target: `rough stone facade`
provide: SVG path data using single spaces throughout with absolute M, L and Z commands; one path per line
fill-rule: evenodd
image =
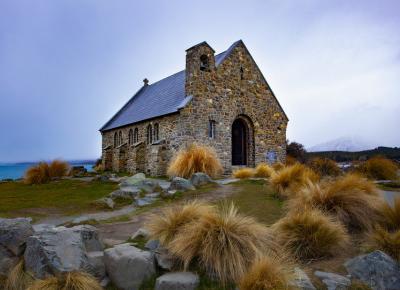
M 286 143 L 286 129 L 288 120 L 286 116 L 258 67 L 242 41 L 239 41 L 229 52 L 229 53 L 217 67 L 213 49 L 205 42 L 188 49 L 186 56 L 186 75 L 185 90 L 186 96 L 192 96 L 192 100 L 182 109 L 178 113 L 102 132 L 103 153 L 102 157 L 105 168 L 116 171 L 143 172 L 153 175 L 165 175 L 168 164 L 173 156 L 180 148 L 194 142 L 208 145 L 214 148 L 223 165 L 225 174 L 229 174 L 237 166 L 254 166 L 261 162 L 268 162 L 285 161 Z M 147 141 L 147 128 L 149 124 L 153 126 L 157 123 L 159 127 L 159 138 L 150 145 Z M 134 130 L 138 127 L 139 137 L 138 142 L 129 142 L 129 130 Z M 242 137 L 233 137 L 233 122 L 239 123 L 238 128 Z M 115 146 L 114 138 L 116 132 L 122 134 L 122 142 Z M 232 151 L 235 146 L 240 146 L 239 150 L 243 156 L 234 157 Z M 215 133 L 210 135 L 211 122 Z

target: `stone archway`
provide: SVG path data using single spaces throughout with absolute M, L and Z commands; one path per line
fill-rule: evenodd
M 250 118 L 243 115 L 241 115 L 236 118 L 232 124 L 231 139 L 232 166 L 236 166 L 244 165 L 249 166 L 254 166 L 254 133 L 253 124 Z

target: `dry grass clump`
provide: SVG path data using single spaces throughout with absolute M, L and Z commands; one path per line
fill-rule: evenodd
M 45 162 L 41 162 L 36 165 L 29 167 L 25 173 L 24 180 L 25 184 L 41 184 L 49 182 L 51 179 L 49 173 L 49 167 L 47 163 Z
M 279 197 L 283 198 L 287 197 L 292 194 L 295 193 L 309 181 L 313 181 L 314 182 L 318 180 L 319 176 L 309 168 L 299 163 L 297 163 L 291 166 L 286 167 L 271 176 L 270 182 L 275 191 L 278 193 Z
M 205 173 L 214 178 L 219 176 L 222 172 L 222 166 L 213 148 L 207 146 L 195 144 L 192 144 L 185 149 L 178 152 L 171 162 L 168 169 L 167 174 L 170 176 L 177 176 L 185 178 L 190 178 L 192 174 L 197 172 L 201 172 Z
M 335 161 L 332 160 L 328 158 L 321 158 L 317 157 L 310 160 L 307 165 L 321 176 L 337 176 L 341 174 L 341 170 Z
M 255 172 L 254 169 L 250 168 L 242 168 L 235 170 L 233 173 L 233 177 L 235 178 L 244 179 L 253 177 Z
M 150 238 L 159 240 L 163 246 L 168 246 L 171 240 L 175 237 L 177 233 L 182 227 L 191 222 L 196 221 L 200 218 L 205 215 L 209 215 L 213 208 L 212 206 L 198 201 L 193 201 L 182 205 L 172 207 L 168 207 L 162 210 L 162 212 L 150 216 L 146 224 L 146 228 L 149 232 Z
M 394 260 L 400 261 L 400 230 L 398 230 L 391 232 L 383 228 L 379 227 L 368 234 L 367 239 L 366 245 L 367 249 L 372 251 L 375 250 L 380 250 L 391 256 Z
M 383 180 L 394 180 L 398 179 L 398 168 L 395 162 L 389 159 L 381 157 L 373 157 L 360 165 L 357 169 L 357 171 L 372 179 Z
M 386 202 L 382 204 L 380 211 L 381 217 L 382 215 L 382 220 L 381 222 L 382 226 L 389 230 L 400 230 L 400 198 L 398 197 L 394 199 L 394 203 L 393 206 L 390 205 Z
M 59 178 L 67 175 L 69 171 L 70 167 L 68 163 L 64 161 L 60 160 L 54 160 L 50 163 L 49 164 L 48 169 L 50 178 Z
M 212 211 L 205 215 L 202 215 L 199 220 L 189 223 L 182 228 L 171 242 L 168 248 L 172 254 L 182 261 L 186 270 L 192 262 L 197 261 L 202 268 L 209 274 L 218 278 L 224 285 L 228 282 L 237 281 L 243 276 L 254 259 L 255 259 L 268 249 L 272 250 L 276 250 L 268 233 L 267 228 L 257 222 L 252 218 L 240 215 L 235 207 L 233 205 L 223 207 L 219 210 Z
M 284 164 L 280 162 L 277 162 L 273 164 L 272 167 L 274 170 L 276 172 L 284 168 L 285 166 Z
M 29 285 L 33 282 L 34 278 L 29 274 L 24 271 L 24 261 L 22 258 L 10 271 L 5 282 L 4 290 L 26 290 Z
M 255 177 L 264 178 L 268 178 L 274 173 L 274 169 L 272 167 L 265 163 L 261 163 L 256 166 L 254 174 Z
M 280 244 L 284 244 L 291 253 L 297 258 L 302 260 L 315 259 L 319 259 L 327 257 L 331 257 L 343 251 L 348 243 L 349 239 L 348 235 L 345 229 L 340 223 L 335 221 L 331 218 L 316 210 L 309 210 L 302 212 L 289 214 L 272 226 Z
M 287 155 L 286 158 L 285 165 L 287 166 L 291 166 L 299 162 L 298 161 L 296 158 L 289 155 Z
M 58 277 L 50 277 L 44 280 L 38 280 L 33 283 L 27 290 L 101 290 L 103 289 L 94 277 L 86 273 L 74 271 L 69 273 L 63 274 Z
M 288 205 L 289 211 L 302 211 L 311 208 L 320 210 L 324 213 L 331 215 L 343 224 L 350 230 L 367 230 L 371 229 L 375 222 L 379 220 L 379 214 L 378 210 L 382 203 L 382 199 L 377 195 L 375 186 L 365 179 L 355 175 L 347 175 L 332 181 L 319 184 L 314 184 L 310 182 L 304 187 L 296 197 L 289 201 Z
M 264 256 L 255 260 L 252 264 L 249 270 L 243 277 L 240 281 L 239 286 L 239 290 L 270 290 L 274 289 L 279 290 L 293 289 L 293 287 L 289 284 L 294 275 L 287 270 L 291 267 L 285 263 L 284 265 L 279 259 L 269 256 Z

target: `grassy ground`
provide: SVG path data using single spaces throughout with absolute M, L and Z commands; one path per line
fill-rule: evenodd
M 86 212 L 94 210 L 94 207 L 90 204 L 95 200 L 105 196 L 117 188 L 117 184 L 97 181 L 92 182 L 88 182 L 73 180 L 59 180 L 47 184 L 37 185 L 27 185 L 20 182 L 14 182 L 0 183 L 0 217 L 14 217 L 24 215 L 35 217 L 42 217 L 51 214 L 71 215 L 81 212 Z

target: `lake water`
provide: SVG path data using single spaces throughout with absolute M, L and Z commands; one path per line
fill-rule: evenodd
M 28 163 L 13 163 L 1 164 L 0 162 L 0 180 L 5 179 L 15 179 L 22 178 L 27 168 L 35 164 L 30 162 Z M 93 171 L 92 167 L 95 163 L 83 162 L 71 162 L 70 165 L 73 166 L 83 166 L 89 171 Z

